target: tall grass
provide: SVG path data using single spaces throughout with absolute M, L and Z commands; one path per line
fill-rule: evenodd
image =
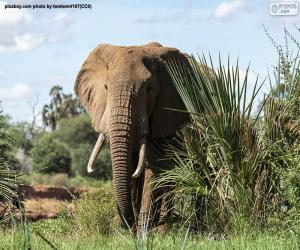
M 222 233 L 228 230 L 247 230 L 254 227 L 263 227 L 267 225 L 268 214 L 274 212 L 274 207 L 278 205 L 275 198 L 278 190 L 278 177 L 277 170 L 290 163 L 286 154 L 279 145 L 280 139 L 276 137 L 268 139 L 266 135 L 272 133 L 271 120 L 260 117 L 264 109 L 264 116 L 270 111 L 270 100 L 267 96 L 258 113 L 254 115 L 254 103 L 263 83 L 259 83 L 257 78 L 252 90 L 249 92 L 248 67 L 244 79 L 241 79 L 239 65 L 230 66 L 229 59 L 225 67 L 220 60 L 217 69 L 213 64 L 211 58 L 207 61 L 204 56 L 196 59 L 192 56 L 188 65 L 175 61 L 166 61 L 166 67 L 192 119 L 192 123 L 183 130 L 178 141 L 179 147 L 169 146 L 167 150 L 167 158 L 175 162 L 175 168 L 163 173 L 156 182 L 157 187 L 167 186 L 172 190 L 169 194 L 175 201 L 176 207 L 184 221 L 197 231 L 217 233 Z

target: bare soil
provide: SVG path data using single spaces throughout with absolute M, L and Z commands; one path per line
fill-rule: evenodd
M 24 193 L 24 197 L 25 211 L 26 215 L 29 220 L 34 221 L 41 219 L 50 218 L 56 218 L 62 205 L 70 203 L 72 199 L 80 197 L 81 193 L 87 190 L 75 188 L 70 188 L 52 187 L 44 186 L 39 185 L 39 186 L 23 186 Z
M 74 198 L 78 198 L 83 192 L 88 190 L 82 189 L 74 188 L 52 187 L 40 185 L 28 186 L 30 185 L 25 185 L 21 188 L 24 194 L 24 202 L 23 202 L 25 209 L 25 213 L 27 217 L 30 221 L 34 221 L 42 219 L 56 218 L 59 212 L 62 205 L 68 205 Z M 0 214 L 4 212 L 6 211 L 1 211 L 1 206 L 0 209 Z

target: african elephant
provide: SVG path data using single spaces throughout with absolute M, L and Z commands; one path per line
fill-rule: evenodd
M 113 169 L 113 180 L 115 191 L 117 208 L 120 216 L 121 226 L 128 227 L 142 223 L 143 216 L 148 213 L 151 205 L 155 199 L 153 192 L 152 181 L 157 173 L 151 166 L 149 159 L 157 157 L 154 148 L 155 142 L 159 142 L 163 138 L 175 136 L 177 130 L 183 126 L 189 119 L 187 114 L 183 112 L 176 112 L 170 109 L 184 110 L 185 107 L 175 88 L 163 62 L 169 59 L 179 60 L 183 62 L 187 61 L 187 57 L 175 48 L 164 47 L 158 43 L 153 42 L 142 46 L 115 46 L 107 44 L 102 44 L 96 47 L 89 55 L 83 64 L 78 74 L 75 85 L 75 91 L 86 110 L 90 115 L 94 129 L 100 134 L 88 163 L 88 171 L 92 172 L 92 165 L 105 141 L 110 143 Z

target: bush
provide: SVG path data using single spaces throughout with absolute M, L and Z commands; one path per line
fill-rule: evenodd
M 80 144 L 72 153 L 72 170 L 73 172 L 82 176 L 86 176 L 88 175 L 87 169 L 87 163 L 88 161 L 93 148 L 94 147 L 89 144 Z M 101 151 L 96 160 L 94 164 L 94 168 L 96 170 L 91 174 L 89 174 L 89 175 L 94 176 L 100 179 L 105 180 L 111 179 L 112 173 L 111 168 L 112 170 L 111 164 L 110 151 L 108 147 L 109 146 L 104 146 Z
M 50 134 L 46 133 L 39 138 L 30 152 L 32 159 L 32 164 L 33 170 L 39 170 L 43 172 L 62 172 L 69 173 L 71 165 L 71 156 L 69 151 L 65 145 L 56 139 Z
M 115 202 L 113 189 L 111 183 L 101 186 L 100 189 L 86 193 L 79 199 L 74 202 L 74 209 L 73 216 L 76 227 L 80 232 L 89 233 L 98 232 L 101 234 L 111 234 L 118 225 L 118 218 L 117 213 L 115 207 Z
M 91 124 L 90 119 L 88 115 L 84 114 L 77 117 L 70 118 L 61 120 L 57 131 L 53 132 L 53 136 L 58 140 L 66 144 L 70 150 L 72 159 L 72 169 L 71 171 L 73 175 L 78 174 L 82 176 L 87 176 L 87 165 L 90 155 L 97 140 L 98 135 L 93 128 Z M 110 179 L 112 174 L 111 172 L 111 168 L 110 151 L 108 146 L 104 146 L 101 151 L 94 164 L 95 172 L 91 176 L 104 180 Z
M 16 145 L 16 141 L 17 137 L 15 131 L 15 130 L 12 125 L 9 124 L 9 120 L 7 117 L 3 116 L 1 112 L 0 113 L 0 160 L 4 161 L 8 164 L 10 169 L 16 170 L 20 169 L 20 164 L 16 157 L 15 156 L 16 150 L 17 152 Z
M 58 218 L 54 220 L 44 220 L 31 224 L 31 228 L 43 234 L 48 238 L 55 240 L 63 235 L 74 234 L 74 232 L 83 235 L 101 234 L 105 235 L 113 233 L 114 229 L 118 227 L 118 219 L 117 212 L 115 208 L 115 201 L 111 182 L 104 184 L 97 188 L 83 194 L 81 198 L 73 200 L 72 204 L 62 207 Z
M 58 130 L 53 132 L 55 135 L 55 137 L 66 144 L 71 148 L 76 148 L 81 144 L 86 144 L 94 145 L 98 137 L 97 133 L 96 132 L 93 128 L 91 124 L 90 119 L 88 115 L 84 114 L 76 117 L 63 119 L 59 122 L 59 126 Z

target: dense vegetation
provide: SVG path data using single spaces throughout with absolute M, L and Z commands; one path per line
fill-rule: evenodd
M 253 91 L 247 92 L 248 79 L 246 74 L 245 79 L 240 79 L 238 64 L 234 67 L 224 67 L 220 61 L 218 69 L 212 64 L 208 65 L 204 57 L 198 60 L 204 67 L 201 71 L 196 60 L 192 57 L 190 66 L 181 65 L 177 62 L 168 63 L 167 67 L 182 98 L 192 118 L 192 123 L 184 129 L 178 141 L 180 147 L 171 147 L 167 149 L 167 157 L 174 160 L 176 168 L 163 173 L 157 182 L 158 186 L 169 186 L 171 190 L 170 195 L 178 206 L 177 211 L 185 224 L 192 227 L 196 232 L 205 232 L 217 234 L 235 234 L 237 230 L 248 228 L 248 230 L 274 228 L 275 224 L 280 221 L 280 228 L 286 223 L 297 232 L 300 228 L 299 189 L 300 174 L 299 169 L 300 158 L 299 153 L 299 91 L 300 87 L 298 71 L 295 72 L 294 81 L 290 83 L 289 91 L 281 95 L 270 95 L 266 97 L 258 112 L 254 115 L 254 104 L 255 98 L 262 85 L 256 81 Z

